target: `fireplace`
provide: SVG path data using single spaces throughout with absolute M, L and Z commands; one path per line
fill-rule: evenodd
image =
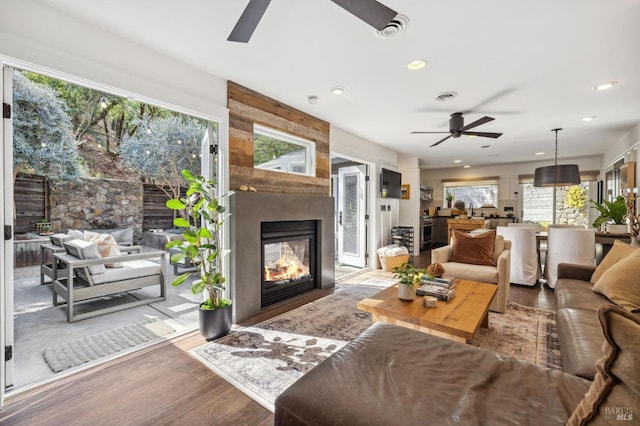
M 261 302 L 262 308 L 307 292 L 317 288 L 317 271 L 318 223 L 314 220 L 261 222 L 262 261 Z
M 334 216 L 334 198 L 325 196 L 313 195 L 298 195 L 277 193 L 238 191 L 231 197 L 230 210 L 230 234 L 229 279 L 227 284 L 233 304 L 235 323 L 241 322 L 277 306 L 276 298 L 292 297 L 305 291 L 326 290 L 335 287 Z M 286 252 L 296 253 L 304 267 L 308 267 L 312 281 L 302 277 L 289 281 L 274 279 L 264 281 L 265 267 L 265 244 L 283 243 L 289 241 L 288 245 L 267 246 L 269 261 L 277 260 Z M 282 268 L 274 265 L 273 269 L 277 272 Z M 262 241 L 264 236 L 268 241 Z M 288 225 L 294 225 L 293 229 Z

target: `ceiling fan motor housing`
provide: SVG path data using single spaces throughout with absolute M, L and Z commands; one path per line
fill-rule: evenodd
M 463 116 L 461 112 L 458 112 L 451 114 L 450 121 L 450 130 L 452 137 L 457 138 L 462 134 L 462 129 L 464 126 L 464 120 Z

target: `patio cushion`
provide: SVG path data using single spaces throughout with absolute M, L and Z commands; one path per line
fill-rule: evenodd
M 66 241 L 73 239 L 74 237 L 68 234 L 60 233 L 55 234 L 50 236 L 51 243 L 57 246 L 62 247 L 63 247 L 63 242 Z
M 122 267 L 118 268 L 112 268 L 106 269 L 104 274 L 94 275 L 92 273 L 92 278 L 95 284 L 102 284 L 110 282 L 126 280 L 148 276 L 157 275 L 161 274 L 161 265 L 152 261 L 141 259 L 143 260 L 138 260 L 126 261 L 121 263 Z
M 96 244 L 99 250 L 102 257 L 110 257 L 121 256 L 121 253 L 118 247 L 117 243 L 115 239 L 112 235 L 88 231 L 84 231 L 84 240 L 92 242 Z M 121 267 L 121 263 L 114 263 L 116 262 L 104 264 L 108 268 L 112 268 Z
M 76 239 L 64 243 L 64 246 L 68 254 L 82 260 L 98 259 L 102 258 L 97 246 L 92 242 Z M 88 267 L 92 276 L 98 276 L 106 272 L 106 268 L 104 264 L 98 264 L 96 265 L 92 265 Z

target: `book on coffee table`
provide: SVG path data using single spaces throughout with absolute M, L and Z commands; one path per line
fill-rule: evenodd
M 454 288 L 456 284 L 455 280 L 456 279 L 452 277 L 440 278 L 423 277 L 421 281 L 422 281 L 422 284 L 434 285 L 439 286 L 446 288 Z
M 455 297 L 455 289 L 451 288 L 446 288 L 438 285 L 422 284 L 416 291 L 416 295 L 421 296 L 433 296 L 437 298 L 442 301 L 448 301 Z

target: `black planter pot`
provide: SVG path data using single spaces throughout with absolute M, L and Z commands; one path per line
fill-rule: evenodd
M 199 326 L 201 335 L 207 340 L 212 340 L 224 336 L 230 331 L 232 324 L 232 305 L 223 308 L 207 310 L 203 309 L 199 309 Z

